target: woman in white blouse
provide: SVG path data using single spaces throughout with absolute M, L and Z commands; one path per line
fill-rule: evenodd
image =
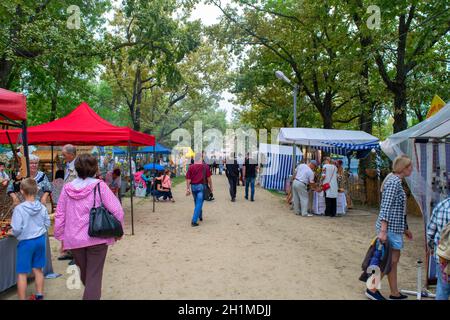
M 329 184 L 329 188 L 325 192 L 325 199 L 326 207 L 325 214 L 326 216 L 335 217 L 337 212 L 338 183 L 337 180 L 338 170 L 336 166 L 332 164 L 330 157 L 325 157 L 323 163 L 324 163 L 322 173 L 323 180 L 321 185 Z

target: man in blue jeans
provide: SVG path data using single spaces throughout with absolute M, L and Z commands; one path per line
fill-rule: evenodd
M 198 220 L 203 221 L 202 208 L 204 200 L 204 192 L 206 187 L 205 184 L 207 184 L 212 192 L 213 192 L 212 182 L 211 178 L 211 174 L 208 163 L 203 163 L 203 159 L 202 154 L 198 153 L 195 156 L 194 164 L 190 165 L 188 171 L 186 175 L 186 195 L 188 196 L 192 193 L 194 200 L 195 207 L 193 217 L 191 222 L 191 226 L 194 227 L 199 226 Z
M 446 266 L 441 265 L 439 261 L 439 257 L 436 253 L 439 243 L 441 239 L 442 232 L 445 227 L 450 221 L 450 197 L 437 204 L 433 211 L 432 215 L 428 224 L 427 231 L 427 239 L 429 248 L 433 254 L 436 264 L 437 287 L 436 288 L 436 300 L 448 300 L 450 295 L 450 285 L 449 281 L 450 275 L 444 275 L 441 269 L 447 269 Z
M 252 158 L 249 157 L 249 153 L 247 153 L 245 161 L 243 168 L 243 176 L 245 183 L 245 199 L 249 200 L 248 199 L 248 197 L 249 185 L 251 188 L 251 199 L 252 203 L 254 201 L 255 187 L 256 173 L 258 168 L 256 159 Z

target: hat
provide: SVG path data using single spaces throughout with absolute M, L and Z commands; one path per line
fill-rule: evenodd
M 311 159 L 310 164 L 314 164 L 312 165 L 317 166 L 317 161 L 316 160 L 312 160 Z

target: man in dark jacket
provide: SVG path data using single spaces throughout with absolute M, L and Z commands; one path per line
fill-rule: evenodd
M 237 162 L 237 160 L 234 153 L 232 153 L 231 158 L 232 159 L 227 159 L 226 168 L 226 175 L 228 179 L 229 183 L 229 187 L 231 199 L 232 202 L 235 202 L 236 194 L 236 189 L 239 176 L 239 166 Z

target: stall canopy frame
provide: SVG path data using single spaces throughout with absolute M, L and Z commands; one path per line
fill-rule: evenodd
M 8 127 L 19 127 L 23 133 L 22 140 L 26 165 L 27 176 L 29 176 L 29 156 L 27 136 L 27 118 L 26 97 L 25 95 L 0 88 L 0 125 Z M 13 139 L 6 131 L 0 136 L 4 139 L 2 144 L 10 144 L 12 148 Z M 15 141 L 17 141 L 18 137 L 16 137 Z M 15 150 L 12 151 L 15 155 Z
M 150 146 L 155 145 L 155 136 L 135 131 L 127 127 L 123 127 L 115 126 L 102 118 L 93 110 L 89 106 L 86 102 L 82 102 L 79 106 L 66 116 L 50 122 L 36 126 L 28 128 L 28 143 L 36 145 L 61 146 L 67 144 L 80 145 L 115 146 L 127 146 L 130 157 L 129 169 L 131 175 L 131 147 L 136 146 Z M 0 134 L 0 144 L 7 143 L 6 133 L 14 139 L 18 137 L 23 131 L 19 129 L 13 130 L 2 130 L 4 134 Z M 132 233 L 134 236 L 133 180 L 131 178 L 131 205 Z

